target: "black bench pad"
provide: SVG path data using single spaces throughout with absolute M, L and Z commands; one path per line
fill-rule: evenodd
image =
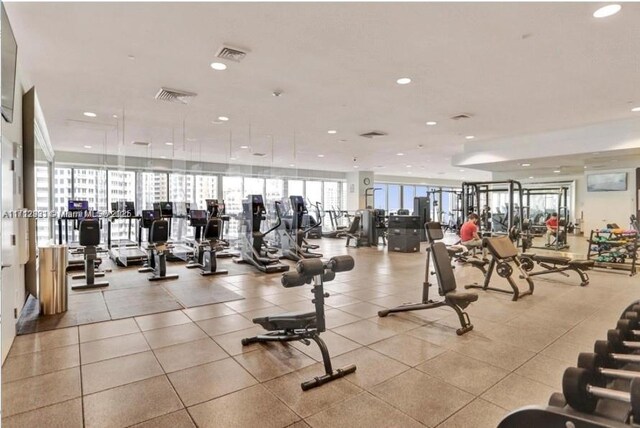
M 569 263 L 569 267 L 570 266 L 581 269 L 587 270 L 594 267 L 594 263 L 596 263 L 592 260 L 573 260 Z
M 477 301 L 478 299 L 478 294 L 473 292 L 461 292 L 451 291 L 444 296 L 447 303 L 452 303 L 461 306 L 466 306 L 466 304 Z
M 550 263 L 564 265 L 570 265 L 568 264 L 573 261 L 570 257 L 539 255 L 530 253 L 525 253 L 521 256 L 529 258 L 535 261 L 546 263 Z
M 252 323 L 261 325 L 264 328 L 269 331 L 280 330 L 287 330 L 311 328 L 315 328 L 316 322 L 316 316 L 315 312 L 309 312 L 307 313 L 287 313 L 271 316 L 254 318 Z

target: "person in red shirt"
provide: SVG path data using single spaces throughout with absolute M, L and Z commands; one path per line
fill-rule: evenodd
M 552 212 L 551 216 L 545 223 L 545 224 L 547 228 L 546 236 L 547 242 L 546 246 L 550 246 L 551 238 L 552 236 L 556 236 L 557 235 L 558 227 L 558 215 L 556 212 Z
M 478 214 L 472 213 L 468 217 L 468 221 L 463 224 L 460 229 L 461 246 L 462 245 L 468 248 L 482 248 L 482 241 L 478 234 L 478 228 L 477 224 L 479 220 Z

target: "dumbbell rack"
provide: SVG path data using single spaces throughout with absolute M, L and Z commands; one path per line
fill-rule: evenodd
M 638 232 L 632 230 L 612 229 L 597 229 L 591 231 L 590 237 L 587 244 L 589 244 L 587 258 L 595 262 L 595 267 L 608 269 L 629 271 L 631 277 L 637 273 L 636 268 L 638 245 Z

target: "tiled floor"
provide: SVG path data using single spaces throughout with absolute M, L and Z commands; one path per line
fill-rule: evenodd
M 46 426 L 59 427 L 259 427 L 494 427 L 505 413 L 525 404 L 544 404 L 552 392 L 559 390 L 563 370 L 613 326 L 622 309 L 637 297 L 638 278 L 616 273 L 591 272 L 591 285 L 580 288 L 577 278 L 552 275 L 535 278 L 535 293 L 513 303 L 507 295 L 479 291 L 480 299 L 467 310 L 476 328 L 462 337 L 456 336 L 457 316 L 447 309 L 398 314 L 379 319 L 375 313 L 381 308 L 420 298 L 425 253 L 408 254 L 388 253 L 382 248 L 345 249 L 343 241 L 325 239 L 321 243 L 325 255 L 352 254 L 356 261 L 355 271 L 339 274 L 335 281 L 326 284 L 328 330 L 323 336 L 329 347 L 335 368 L 356 363 L 357 373 L 304 393 L 299 383 L 323 372 L 318 348 L 300 343 L 241 346 L 240 339 L 262 331 L 250 321 L 255 316 L 311 308 L 309 287 L 286 289 L 279 285 L 279 275 L 246 274 L 204 279 L 188 276 L 179 265 L 170 265 L 181 273 L 181 280 L 171 283 L 172 294 L 184 299 L 208 298 L 202 284 L 215 283 L 246 298 L 241 300 L 60 329 L 17 337 L 2 370 L 2 424 L 8 427 Z M 125 270 L 107 275 L 115 286 L 104 299 L 121 307 L 142 305 L 157 286 Z M 455 271 L 459 286 L 483 280 L 480 272 L 472 267 L 457 265 Z M 575 240 L 576 249 L 586 249 L 586 242 Z M 508 287 L 502 278 L 495 277 L 495 285 Z

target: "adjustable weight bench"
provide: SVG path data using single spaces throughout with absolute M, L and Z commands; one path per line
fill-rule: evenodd
M 427 253 L 425 273 L 425 280 L 423 284 L 423 295 L 421 303 L 407 303 L 394 308 L 378 311 L 378 317 L 386 317 L 389 313 L 404 312 L 416 310 L 439 308 L 443 306 L 447 306 L 453 309 L 459 317 L 461 328 L 456 330 L 457 335 L 461 335 L 473 329 L 468 314 L 463 310 L 473 302 L 477 301 L 478 297 L 477 293 L 471 292 L 458 292 L 455 277 L 451 266 L 449 253 L 444 243 L 435 241 L 444 238 L 440 223 L 434 222 L 425 223 L 427 242 Z M 433 256 L 433 262 L 438 283 L 438 292 L 444 299 L 440 301 L 434 301 L 429 298 L 429 290 L 430 260 Z
M 574 260 L 568 257 L 555 256 L 551 255 L 539 255 L 532 253 L 523 253 L 520 257 L 520 263 L 523 269 L 528 272 L 529 276 L 545 275 L 551 273 L 559 273 L 567 277 L 570 277 L 565 271 L 573 271 L 577 273 L 581 281 L 580 285 L 585 286 L 589 284 L 589 279 L 588 275 L 585 271 L 590 270 L 594 265 L 594 260 Z M 537 264 L 545 269 L 541 271 L 533 272 L 534 264 Z
M 489 266 L 483 285 L 466 285 L 465 288 L 476 288 L 484 290 L 490 290 L 509 294 L 513 294 L 512 301 L 517 301 L 519 297 L 523 297 L 534 293 L 534 284 L 528 273 L 521 267 L 518 255 L 518 250 L 508 236 L 495 237 L 484 238 L 484 243 L 492 256 Z M 501 289 L 489 286 L 494 271 L 501 277 L 507 280 L 512 290 Z M 513 263 L 519 271 L 520 269 L 522 279 L 525 279 L 528 285 L 528 290 L 524 291 L 520 291 L 513 278 L 514 268 L 510 265 Z
M 343 256 L 336 256 L 325 262 L 318 258 L 302 259 L 296 265 L 296 272 L 285 272 L 282 277 L 282 285 L 287 288 L 302 286 L 313 282 L 312 290 L 314 297 L 312 301 L 315 305 L 315 311 L 303 313 L 287 313 L 278 315 L 254 318 L 253 322 L 260 325 L 269 332 L 264 334 L 240 340 L 243 346 L 254 343 L 275 341 L 280 342 L 300 341 L 306 345 L 312 340 L 319 346 L 322 356 L 325 370 L 325 374 L 314 378 L 301 384 L 302 390 L 306 391 L 356 371 L 356 365 L 350 365 L 341 369 L 333 370 L 328 349 L 325 343 L 320 337 L 320 333 L 326 331 L 324 305 L 324 299 L 330 295 L 325 293 L 323 283 L 334 279 L 336 272 L 343 272 L 352 270 L 355 262 L 351 256 L 345 255 Z

